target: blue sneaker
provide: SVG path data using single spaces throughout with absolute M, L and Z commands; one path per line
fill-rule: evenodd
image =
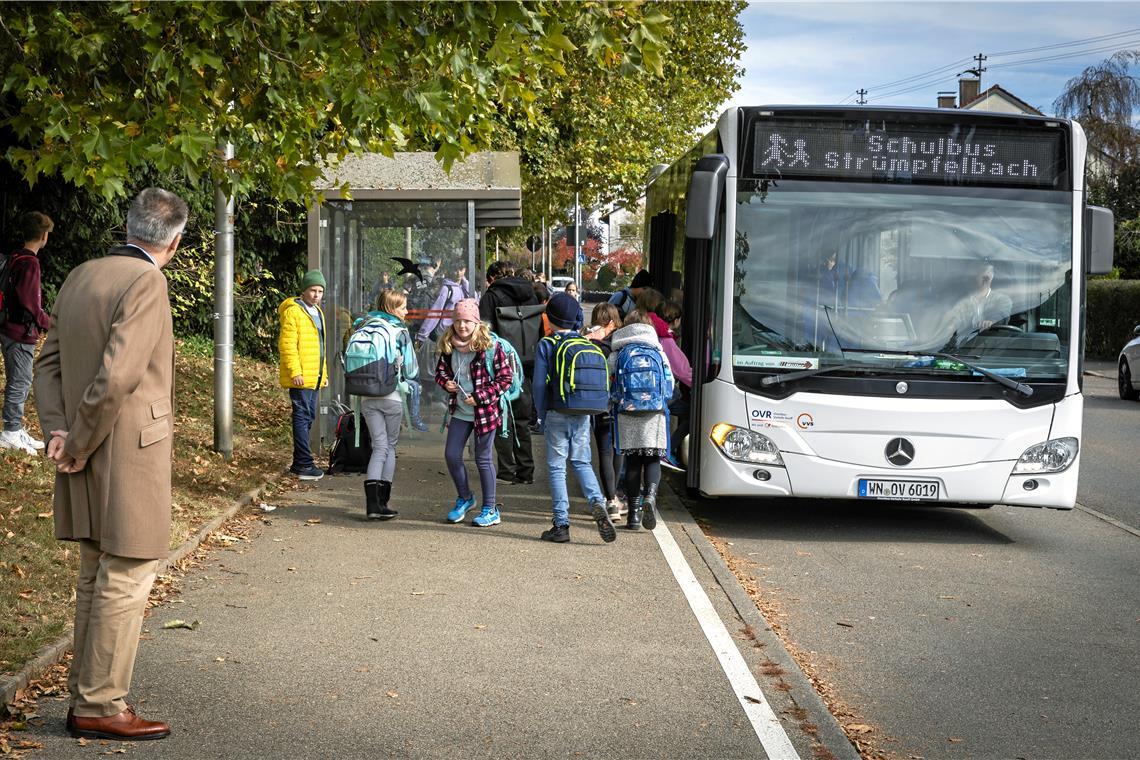
M 496 507 L 484 505 L 480 514 L 472 520 L 472 525 L 479 527 L 488 527 L 499 524 L 501 520 L 500 510 Z
M 453 523 L 458 523 L 462 521 L 468 511 L 474 508 L 475 502 L 474 495 L 465 499 L 461 498 L 457 498 L 453 509 L 448 513 L 447 518 L 448 522 Z

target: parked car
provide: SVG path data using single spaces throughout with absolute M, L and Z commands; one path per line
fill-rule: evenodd
M 574 278 L 569 276 L 556 276 L 551 276 L 551 287 L 552 293 L 564 291 L 567 285 L 574 282 Z
M 1135 378 L 1137 372 L 1140 368 L 1140 325 L 1135 325 L 1133 332 L 1133 338 L 1124 346 L 1119 355 L 1118 362 L 1118 391 L 1121 399 L 1134 400 L 1140 398 L 1140 389 Z

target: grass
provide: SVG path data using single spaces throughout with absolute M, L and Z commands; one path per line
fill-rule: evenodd
M 239 497 L 283 469 L 291 455 L 290 407 L 286 393 L 278 386 L 276 365 L 234 357 L 233 459 L 229 462 L 213 450 L 213 358 L 208 340 L 178 341 L 176 349 L 175 436 L 173 474 L 171 548 L 175 548 Z M 56 541 L 53 533 L 52 504 L 55 470 L 46 458 L 0 449 L 0 673 L 14 673 L 34 657 L 39 649 L 58 638 L 71 623 L 78 550 L 76 543 Z M 33 396 L 29 401 L 24 418 L 30 433 L 41 439 Z

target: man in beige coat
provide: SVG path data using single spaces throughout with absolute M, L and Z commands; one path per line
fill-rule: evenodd
M 53 324 L 35 367 L 35 389 L 42 429 L 51 436 L 46 451 L 57 467 L 54 507 L 56 538 L 80 542 L 80 556 L 67 729 L 75 736 L 127 740 L 160 739 L 170 734 L 167 724 L 140 718 L 127 701 L 145 606 L 160 560 L 169 552 L 173 415 L 173 334 L 166 279 L 160 269 L 173 258 L 187 220 L 187 206 L 178 196 L 157 188 L 147 188 L 133 201 L 127 216 L 127 244 L 74 268 L 60 289 L 53 312 Z

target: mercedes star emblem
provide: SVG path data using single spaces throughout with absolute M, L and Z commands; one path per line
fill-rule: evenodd
M 885 452 L 886 459 L 893 465 L 898 466 L 905 466 L 909 464 L 913 461 L 915 450 L 913 444 L 905 438 L 896 438 L 889 441 L 886 447 Z

